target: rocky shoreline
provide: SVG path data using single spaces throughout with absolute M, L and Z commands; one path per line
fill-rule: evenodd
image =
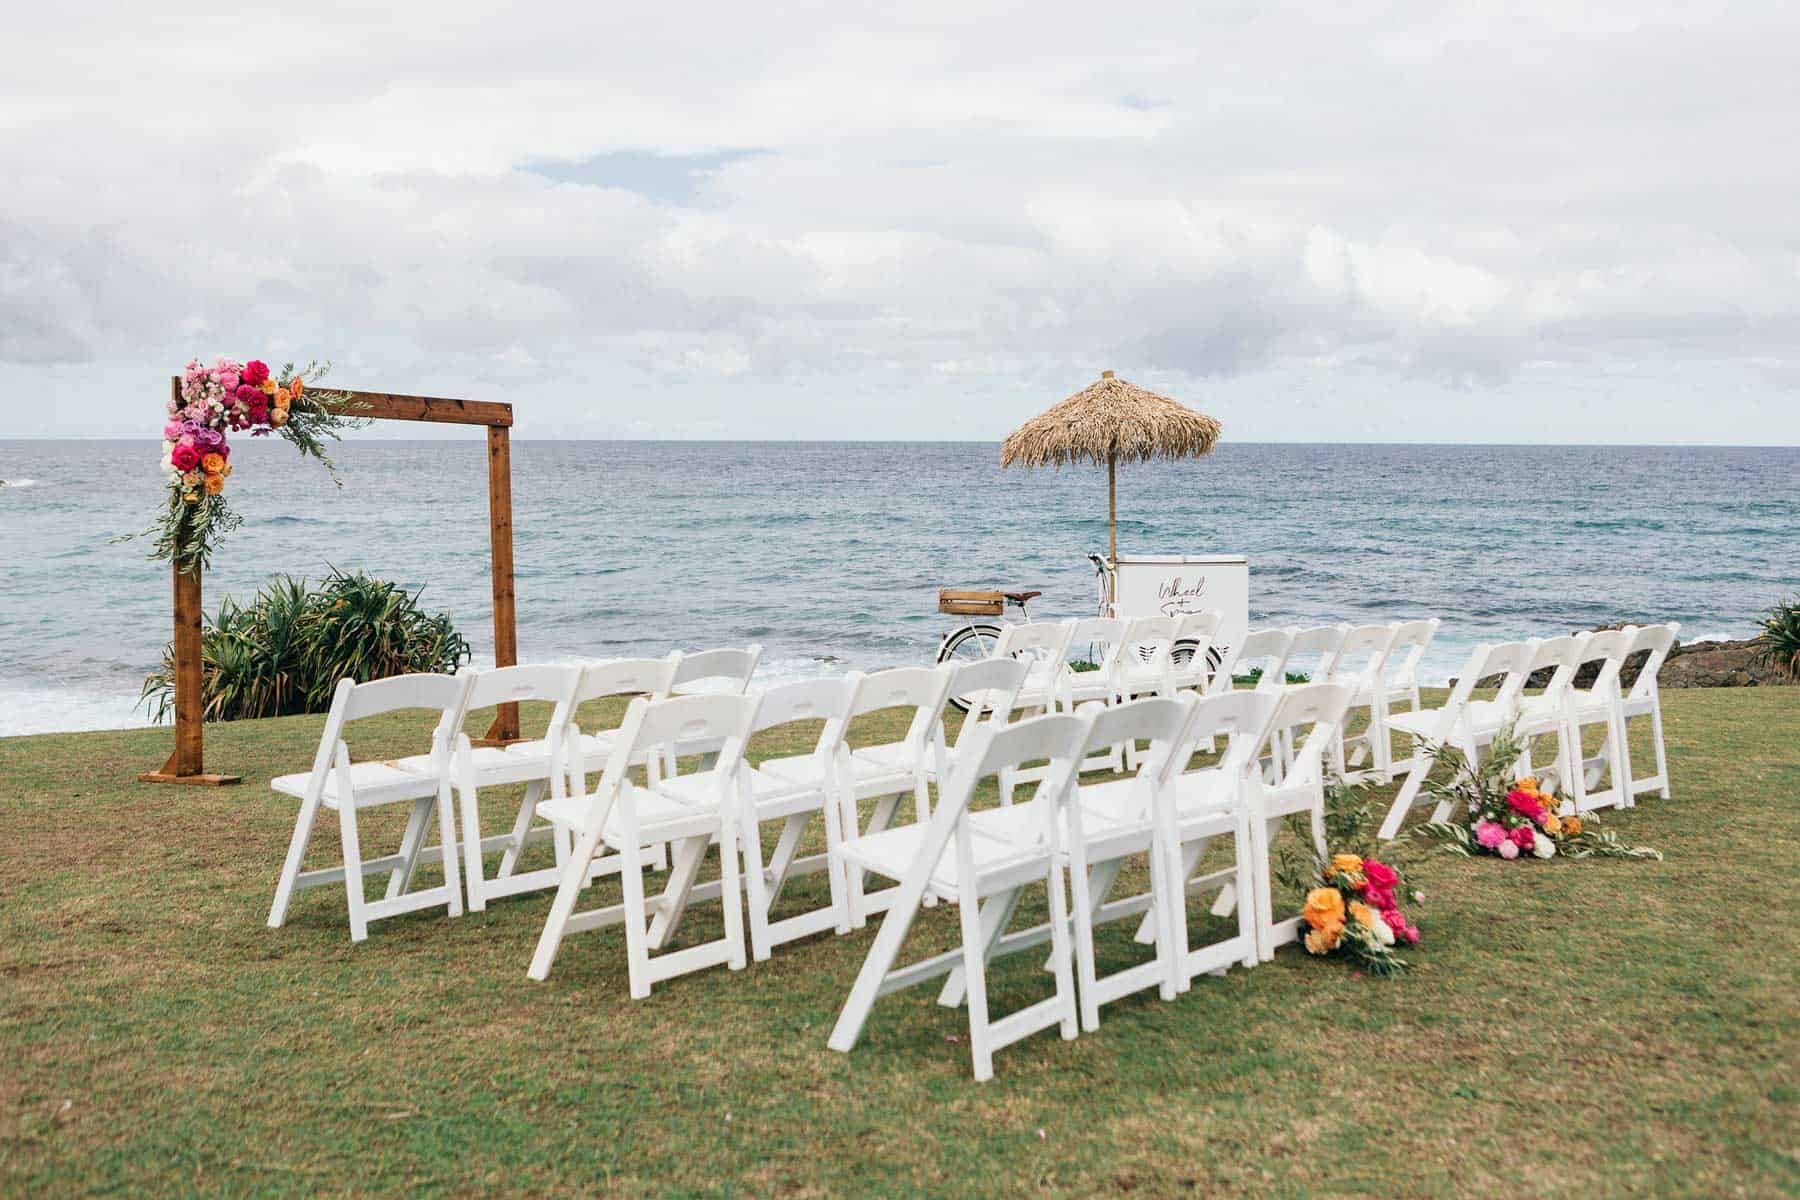
M 1800 682 L 1759 659 L 1757 643 L 1753 640 L 1677 643 L 1672 649 L 1659 675 L 1659 686 L 1666 688 L 1688 688 L 1794 686 Z M 1630 687 L 1648 656 L 1646 652 L 1628 657 L 1621 673 L 1624 686 Z M 1576 687 L 1589 687 L 1599 667 L 1589 663 L 1576 675 Z M 1543 671 L 1535 674 L 1527 685 L 1534 688 L 1547 684 L 1550 672 Z M 1497 686 L 1499 677 L 1481 681 L 1482 686 Z

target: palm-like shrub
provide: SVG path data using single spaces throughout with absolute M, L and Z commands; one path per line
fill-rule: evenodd
M 203 715 L 209 722 L 325 711 L 338 680 L 347 677 L 363 681 L 412 672 L 449 672 L 468 661 L 471 650 L 446 613 L 427 613 L 418 606 L 419 596 L 386 581 L 334 569 L 317 591 L 309 591 L 305 580 L 277 575 L 245 606 L 226 598 L 202 633 Z M 174 707 L 173 647 L 165 647 L 162 667 L 146 679 L 141 699 L 156 721 L 165 720 Z
M 1766 664 L 1794 678 L 1800 679 L 1800 595 L 1792 599 L 1775 605 L 1761 621 L 1762 631 L 1755 640 L 1760 659 Z

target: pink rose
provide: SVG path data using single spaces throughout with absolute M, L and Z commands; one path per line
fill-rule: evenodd
M 242 379 L 246 384 L 259 385 L 269 378 L 270 372 L 267 364 L 259 360 L 251 360 L 243 366 Z
M 259 398 L 263 398 L 263 393 L 258 388 L 246 383 L 237 387 L 234 394 L 237 401 L 247 406 Z
M 1418 945 L 1421 936 L 1416 927 L 1408 924 L 1403 913 L 1395 907 L 1388 907 L 1381 912 L 1383 920 L 1395 934 L 1396 939 L 1410 945 Z
M 1379 910 L 1393 908 L 1396 902 L 1393 891 L 1388 888 L 1378 888 L 1371 885 L 1365 888 L 1362 894 L 1362 900 L 1370 906 Z
M 1509 792 L 1506 798 L 1509 806 L 1513 811 L 1534 821 L 1540 820 L 1544 813 L 1542 802 L 1533 794 L 1516 789 Z
M 177 445 L 171 453 L 171 462 L 179 471 L 186 472 L 194 470 L 199 464 L 201 456 L 197 448 L 191 444 L 185 442 Z
M 170 421 L 164 426 L 164 440 L 175 441 L 181 437 L 184 431 L 182 422 L 177 421 Z
M 1518 845 L 1509 839 L 1500 843 L 1497 850 L 1498 855 L 1504 859 L 1516 859 L 1520 852 Z
M 1390 891 L 1398 884 L 1398 873 L 1391 867 L 1372 859 L 1364 859 L 1362 869 L 1369 888 Z
M 1505 828 L 1496 822 L 1484 819 L 1477 823 L 1474 830 L 1477 842 L 1482 847 L 1489 850 L 1496 850 L 1507 838 Z
M 237 372 L 228 371 L 220 374 L 219 379 L 221 386 L 228 391 L 233 391 L 240 385 L 241 379 Z
M 1529 852 L 1534 848 L 1536 836 L 1532 827 L 1528 825 L 1521 825 L 1511 829 L 1508 836 L 1511 842 L 1517 846 L 1519 850 Z

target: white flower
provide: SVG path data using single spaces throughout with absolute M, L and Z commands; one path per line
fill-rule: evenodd
M 1396 940 L 1393 931 L 1379 914 L 1375 914 L 1371 928 L 1378 942 L 1384 946 L 1393 946 Z
M 1554 840 L 1546 834 L 1540 832 L 1535 836 L 1533 851 L 1534 856 L 1541 859 L 1548 859 L 1554 856 L 1556 852 L 1556 846 Z

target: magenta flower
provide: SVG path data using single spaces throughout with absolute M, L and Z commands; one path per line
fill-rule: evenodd
M 1499 823 L 1485 819 L 1477 823 L 1474 830 L 1478 844 L 1485 849 L 1496 850 L 1507 838 L 1506 830 Z
M 1511 842 L 1517 846 L 1520 851 L 1529 852 L 1534 848 L 1536 837 L 1533 828 L 1529 825 L 1521 825 L 1510 830 L 1509 837 Z

